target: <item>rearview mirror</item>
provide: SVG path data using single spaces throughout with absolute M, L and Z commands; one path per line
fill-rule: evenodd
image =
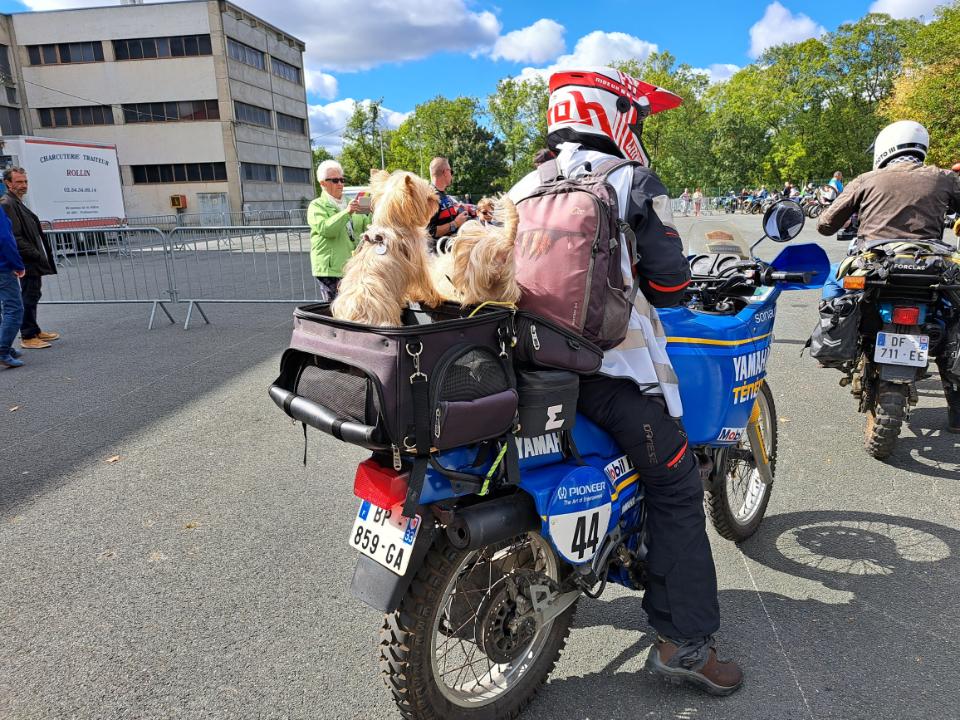
M 805 220 L 805 216 L 799 204 L 789 200 L 781 200 L 770 207 L 763 216 L 763 226 L 765 235 L 776 242 L 787 242 L 797 237 L 803 228 Z

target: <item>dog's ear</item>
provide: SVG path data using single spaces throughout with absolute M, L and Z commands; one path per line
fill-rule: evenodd
M 371 169 L 370 174 L 370 178 L 371 182 L 383 182 L 389 177 L 389 173 L 387 171 L 379 169 Z

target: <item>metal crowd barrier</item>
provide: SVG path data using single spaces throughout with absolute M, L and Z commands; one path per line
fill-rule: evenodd
M 152 328 L 158 307 L 172 323 L 176 322 L 165 305 L 176 300 L 166 236 L 159 228 L 106 227 L 80 230 L 48 230 L 46 234 L 55 250 L 58 273 L 44 278 L 42 303 L 58 304 L 151 303 L 151 311 L 147 329 Z
M 178 228 L 168 234 L 172 274 L 175 279 L 177 301 L 188 303 L 184 328 L 188 329 L 195 308 L 206 323 L 210 323 L 201 305 L 211 303 L 282 303 L 316 301 L 320 299 L 317 283 L 313 277 L 310 264 L 310 229 L 306 226 L 237 226 Z
M 172 230 L 177 227 L 217 227 L 232 226 L 293 225 L 306 224 L 306 209 L 300 208 L 291 210 L 263 210 L 240 212 L 187 213 L 129 217 L 121 224 L 132 226 L 141 226 L 158 227 Z

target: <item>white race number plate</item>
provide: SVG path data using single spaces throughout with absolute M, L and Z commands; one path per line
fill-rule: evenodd
M 878 332 L 874 357 L 874 361 L 879 363 L 921 367 L 927 366 L 928 361 L 928 355 L 929 337 L 925 335 L 910 335 Z
M 349 538 L 349 545 L 372 559 L 401 576 L 405 573 L 420 526 L 421 519 L 419 515 L 411 519 L 381 508 L 363 500 Z

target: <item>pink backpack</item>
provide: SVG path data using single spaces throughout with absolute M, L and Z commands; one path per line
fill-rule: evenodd
M 588 173 L 575 178 L 561 177 L 555 159 L 539 166 L 541 185 L 530 195 L 517 202 L 519 224 L 516 242 L 516 277 L 522 289 L 520 308 L 554 321 L 591 341 L 604 350 L 618 346 L 626 336 L 631 311 L 639 286 L 635 277 L 631 287 L 624 284 L 621 268 L 621 252 L 628 252 L 633 266 L 637 259 L 635 234 L 626 222 L 619 218 L 617 193 L 607 180 L 611 172 L 637 162 L 610 158 Z M 628 248 L 622 248 L 621 233 L 627 241 Z

